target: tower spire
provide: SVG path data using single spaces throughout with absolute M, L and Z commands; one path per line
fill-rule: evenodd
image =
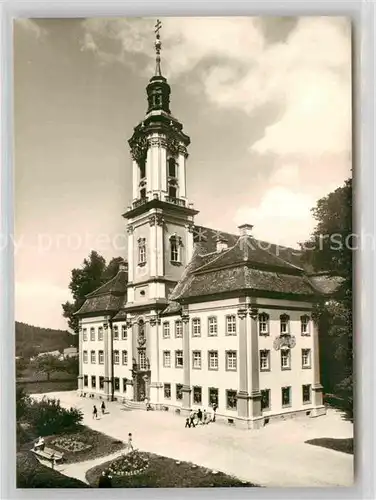
M 155 76 L 162 76 L 160 62 L 160 53 L 162 45 L 160 38 L 160 34 L 159 32 L 162 26 L 161 22 L 158 18 L 155 27 L 156 41 L 155 39 L 156 60 L 156 65 Z

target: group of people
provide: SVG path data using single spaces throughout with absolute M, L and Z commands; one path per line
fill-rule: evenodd
M 93 414 L 93 419 L 97 419 L 98 417 L 98 410 L 95 404 L 93 407 L 92 416 Z M 104 415 L 106 410 L 106 407 L 104 401 L 101 404 L 101 409 L 102 415 Z
M 186 419 L 185 426 L 187 428 L 195 427 L 199 425 L 209 424 L 211 422 L 215 422 L 216 416 L 217 405 L 213 404 L 210 411 L 206 411 L 204 408 L 203 410 L 199 409 L 196 411 L 192 410 L 189 415 Z

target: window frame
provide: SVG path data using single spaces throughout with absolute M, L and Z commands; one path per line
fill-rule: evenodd
M 88 337 L 87 328 L 82 328 L 82 336 L 83 342 L 84 342 L 88 341 Z
M 202 387 L 200 386 L 193 386 L 192 396 L 193 400 L 193 404 L 202 405 Z M 197 400 L 196 402 L 195 397 L 197 390 L 198 390 L 200 397 L 198 402 Z
M 261 314 L 260 312 L 258 319 L 258 323 L 259 335 L 262 336 L 269 336 L 270 334 L 270 317 L 268 313 L 262 312 Z M 265 330 L 261 329 L 261 325 L 265 325 Z
M 261 410 L 264 411 L 270 411 L 271 409 L 271 390 L 269 389 L 263 389 L 260 391 L 261 395 Z M 263 406 L 263 394 L 267 394 L 268 404 L 267 406 Z
M 98 341 L 103 341 L 104 337 L 103 326 L 99 326 L 98 329 Z
M 128 364 L 128 351 L 126 350 L 122 350 L 121 360 L 122 362 L 122 366 L 127 366 Z
M 120 392 L 120 378 L 118 377 L 114 377 L 114 391 Z
M 263 349 L 259 350 L 259 368 L 260 372 L 267 372 L 271 371 L 271 353 L 270 349 Z M 266 354 L 267 366 L 265 367 L 262 366 L 262 361 L 263 359 L 262 354 Z M 281 362 L 281 367 L 282 365 L 282 360 Z
M 83 363 L 87 364 L 88 363 L 89 355 L 88 357 L 88 352 L 89 351 L 85 350 L 83 352 Z
M 212 407 L 214 403 L 215 404 L 219 407 L 219 389 L 215 387 L 208 387 L 208 406 Z M 216 401 L 214 402 L 211 401 L 211 391 L 215 391 L 216 395 Z
M 225 367 L 226 371 L 236 372 L 238 368 L 238 362 L 237 351 L 235 350 L 226 350 L 225 353 Z M 235 359 L 235 367 L 231 367 L 230 368 L 229 363 L 231 356 L 231 355 L 235 355 L 233 359 Z
M 171 368 L 171 351 L 169 350 L 165 350 L 163 351 L 162 360 L 163 364 L 163 368 Z M 167 354 L 169 359 L 169 364 L 166 364 L 166 360 Z
M 291 349 L 287 348 L 284 348 L 280 350 L 281 356 L 280 360 L 281 366 L 281 370 L 285 371 L 290 370 L 291 370 Z M 286 366 L 283 365 L 283 353 L 286 352 L 288 353 L 288 358 L 287 356 L 288 361 L 288 365 Z
M 114 325 L 113 328 L 113 339 L 114 341 L 118 341 L 119 339 L 119 332 L 118 325 Z
M 105 377 L 103 376 L 99 376 L 99 390 L 104 390 L 104 381 Z
M 88 375 L 84 375 L 83 378 L 83 385 L 84 387 L 88 387 Z
M 237 334 L 237 319 L 236 314 L 227 314 L 225 320 L 225 335 L 228 336 L 236 336 Z M 229 326 L 231 323 L 232 325 L 233 331 L 230 331 Z M 230 324 L 230 320 L 231 318 L 231 322 Z
M 301 351 L 301 361 L 302 369 L 311 369 L 312 367 L 312 358 L 311 349 L 309 348 L 302 348 Z M 306 354 L 308 362 L 306 365 L 304 362 L 304 358 Z
M 96 340 L 95 335 L 95 327 L 90 327 L 90 341 L 94 341 Z
M 310 384 L 302 384 L 302 404 L 311 404 L 312 402 L 312 385 Z M 304 394 L 305 387 L 306 388 L 308 388 L 309 395 L 309 399 L 307 400 L 304 399 L 305 392 Z
M 171 337 L 170 326 L 170 322 L 168 321 L 164 321 L 162 325 L 162 338 L 165 339 L 170 339 Z
M 208 319 L 208 336 L 213 337 L 218 336 L 218 320 L 217 316 L 209 316 Z M 214 332 L 211 332 L 211 321 L 214 320 L 215 330 Z
M 127 328 L 126 324 L 122 324 L 121 328 L 121 332 L 122 340 L 127 340 L 128 338 Z
M 98 353 L 98 364 L 103 365 L 104 363 L 104 352 L 103 350 L 99 350 Z
M 227 389 L 225 390 L 226 404 L 226 409 L 232 411 L 237 411 L 237 391 L 233 389 Z M 233 406 L 232 407 L 229 403 L 229 399 L 230 393 L 234 393 L 233 397 L 235 400 L 235 405 Z
M 301 336 L 305 336 L 309 337 L 311 334 L 311 319 L 308 314 L 307 316 L 306 314 L 300 317 L 300 324 Z M 303 331 L 303 325 L 305 325 L 305 331 Z M 302 320 L 306 320 L 306 324 L 304 321 Z
M 91 375 L 91 387 L 92 389 L 96 389 L 96 375 Z M 93 383 L 94 381 L 94 385 Z
M 290 317 L 288 314 L 284 313 L 280 315 L 280 334 L 283 335 L 289 335 L 290 333 Z M 286 331 L 284 331 L 283 332 L 282 325 L 286 325 Z
M 125 393 L 127 392 L 127 379 L 128 378 L 124 377 L 122 379 L 122 392 Z
M 175 338 L 182 338 L 183 336 L 183 325 L 182 320 L 175 320 L 175 328 L 174 330 Z M 180 334 L 178 334 L 178 330 L 177 326 L 179 325 Z
M 184 357 L 183 350 L 179 349 L 177 350 L 175 350 L 175 368 L 183 368 L 184 366 Z M 181 365 L 178 365 L 178 359 L 181 359 Z
M 120 365 L 120 354 L 119 350 L 114 350 L 113 353 L 113 361 L 114 365 Z
M 146 349 L 144 348 L 139 348 L 138 351 L 138 363 L 139 369 L 143 371 L 147 370 L 147 364 Z
M 201 318 L 199 317 L 194 317 L 196 318 L 192 318 L 192 336 L 193 338 L 197 338 L 201 337 Z M 198 327 L 198 334 L 197 331 L 197 325 Z
M 164 399 L 165 399 L 171 400 L 171 383 L 164 383 L 163 387 L 164 391 L 163 393 L 164 395 Z M 166 395 L 166 390 L 170 391 L 169 392 L 169 395 Z
M 178 164 L 176 160 L 173 156 L 170 156 L 167 160 L 168 177 L 170 177 L 176 179 L 177 179 L 178 175 L 177 174 L 177 168 Z M 173 165 L 174 171 L 175 172 L 171 173 L 170 168 L 172 163 Z
M 218 371 L 219 369 L 219 355 L 218 350 L 208 350 L 208 370 L 213 371 Z M 215 367 L 211 367 L 211 363 L 212 355 L 217 355 L 212 359 L 216 359 L 217 363 L 216 362 L 217 366 Z
M 171 236 L 169 240 L 170 244 L 170 262 L 173 263 L 177 264 L 181 263 L 181 253 L 180 249 L 181 245 L 181 241 L 180 237 L 174 235 L 172 236 Z
M 96 352 L 95 350 L 91 350 L 90 353 L 90 364 L 96 364 Z M 94 358 L 94 362 L 93 360 Z
M 146 238 L 139 237 L 137 241 L 138 245 L 138 265 L 140 266 L 144 266 L 147 262 L 146 242 Z
M 281 404 L 282 408 L 287 408 L 292 406 L 292 393 L 291 386 L 285 386 L 281 388 Z M 283 391 L 287 389 L 288 390 L 289 400 L 289 402 L 284 404 Z
M 175 385 L 175 396 L 177 401 L 183 400 L 183 384 L 177 383 Z
M 203 369 L 202 368 L 202 354 L 201 350 L 193 350 L 192 353 L 192 369 L 199 370 Z M 195 366 L 195 355 L 198 355 L 199 362 L 199 366 Z

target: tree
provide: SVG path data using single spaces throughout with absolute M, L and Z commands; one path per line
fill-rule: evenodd
M 23 358 L 19 358 L 17 359 L 16 360 L 16 379 L 22 377 L 25 370 L 26 370 L 30 363 L 26 360 Z
M 51 373 L 56 372 L 61 370 L 62 363 L 56 356 L 45 354 L 47 355 L 42 355 L 36 358 L 33 363 L 33 367 L 37 373 L 42 373 L 47 375 L 47 379 L 49 382 Z
M 77 376 L 78 376 L 79 372 L 79 362 L 78 357 L 69 357 L 60 362 L 61 363 L 60 370 L 72 375 Z
M 330 277 L 337 277 L 339 285 L 330 299 L 321 299 L 315 306 L 315 317 L 320 327 L 323 380 L 324 388 L 341 397 L 345 404 L 344 408 L 351 419 L 353 415 L 353 329 L 352 310 L 353 306 L 352 289 L 352 269 L 353 249 L 356 238 L 352 233 L 352 180 L 348 179 L 344 185 L 317 202 L 317 206 L 313 210 L 313 215 L 318 223 L 309 241 L 303 245 L 304 252 L 303 257 L 315 270 L 327 273 Z
M 100 255 L 96 251 L 92 251 L 88 258 L 84 259 L 81 268 L 76 268 L 71 271 L 71 280 L 69 285 L 73 298 L 73 302 L 68 301 L 62 305 L 63 311 L 63 315 L 68 321 L 68 326 L 76 333 L 78 333 L 79 325 L 79 319 L 73 314 L 84 304 L 86 295 L 92 292 L 111 279 L 117 274 L 119 267 L 119 263 L 123 260 L 121 257 L 113 258 L 106 266 L 106 260 Z

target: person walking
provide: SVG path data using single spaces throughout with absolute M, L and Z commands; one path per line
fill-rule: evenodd
M 189 418 L 190 422 L 190 426 L 195 427 L 195 421 L 194 423 L 195 416 L 195 412 L 192 410 L 190 413 Z
M 218 406 L 215 402 L 212 406 L 213 410 L 213 416 L 212 421 L 215 422 L 216 420 L 216 411 L 218 407 Z
M 127 446 L 129 451 L 133 451 L 134 450 L 133 443 L 132 433 L 129 433 L 128 436 L 128 441 Z
M 203 415 L 201 410 L 200 408 L 197 412 L 198 423 L 202 423 L 202 417 Z
M 191 422 L 190 417 L 187 417 L 185 421 L 185 428 L 188 428 L 186 427 L 190 428 L 191 426 Z
M 96 407 L 94 404 L 93 409 L 93 419 L 97 419 L 97 416 L 98 412 Z
M 104 400 L 101 405 L 102 416 L 103 414 L 104 416 L 106 408 L 105 405 Z

